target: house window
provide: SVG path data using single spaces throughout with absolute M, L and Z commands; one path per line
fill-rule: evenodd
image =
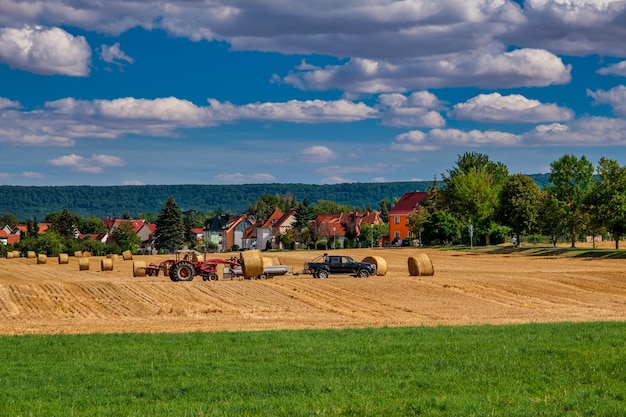
M 394 219 L 394 223 L 396 224 L 400 224 L 400 218 L 397 216 L 395 216 Z
M 394 234 L 394 239 L 399 239 L 400 237 L 400 232 L 396 231 Z

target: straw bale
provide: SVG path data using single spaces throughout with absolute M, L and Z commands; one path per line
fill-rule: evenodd
M 103 258 L 101 261 L 101 271 L 113 271 L 113 260 L 109 258 Z
M 408 258 L 408 264 L 409 274 L 412 276 L 430 276 L 434 275 L 434 268 L 431 260 L 429 256 L 424 253 L 420 253 L 413 257 Z
M 61 253 L 63 254 L 59 254 L 58 259 L 58 263 L 61 264 L 68 264 L 69 262 L 69 255 L 65 253 Z
M 133 277 L 145 277 L 146 275 L 146 262 L 142 261 L 134 261 L 133 264 Z
M 247 251 L 240 252 L 240 260 L 242 264 L 242 270 L 244 278 L 248 279 L 262 274 L 264 270 L 263 263 L 263 259 L 261 254 L 259 250 L 249 250 Z
M 46 264 L 47 260 L 47 256 L 44 254 L 39 254 L 37 258 L 37 264 Z
M 379 256 L 367 256 L 361 261 L 376 265 L 376 275 L 379 276 L 385 276 L 387 272 L 387 263 L 385 259 Z
M 124 261 L 131 260 L 133 259 L 133 256 L 131 251 L 129 250 L 127 250 L 123 252 L 122 255 Z
M 90 263 L 88 258 L 80 258 L 79 261 L 79 269 L 80 271 L 89 270 L 90 266 Z

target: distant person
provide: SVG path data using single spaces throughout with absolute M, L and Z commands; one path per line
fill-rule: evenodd
M 518 247 L 517 239 L 514 235 L 511 240 L 512 243 L 514 247 Z

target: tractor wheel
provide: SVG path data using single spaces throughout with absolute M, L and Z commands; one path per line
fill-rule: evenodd
M 206 281 L 217 281 L 219 277 L 218 276 L 216 273 L 209 273 L 208 275 L 203 277 L 203 280 Z
M 371 275 L 369 273 L 366 269 L 362 269 L 357 272 L 357 277 L 360 278 L 367 278 Z
M 173 265 L 170 270 L 170 277 L 172 281 L 192 281 L 194 277 L 194 268 L 192 263 L 188 261 L 182 261 Z
M 328 271 L 324 269 L 319 269 L 316 274 L 317 278 L 325 279 L 328 278 L 329 274 L 329 272 Z

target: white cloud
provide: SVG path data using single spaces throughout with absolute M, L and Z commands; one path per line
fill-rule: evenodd
M 87 76 L 90 71 L 91 50 L 84 37 L 80 36 L 76 37 L 59 28 L 47 28 L 40 26 L 25 26 L 21 29 L 9 28 L 0 28 L 0 62 L 7 63 L 10 67 L 44 75 L 52 75 L 56 74 L 72 76 Z
M 442 104 L 433 93 L 425 91 L 414 92 L 407 97 L 401 94 L 381 94 L 378 98 L 379 105 L 375 106 L 383 111 L 382 120 L 382 124 L 387 126 L 402 127 L 431 127 L 429 128 L 442 127 L 445 125 L 445 121 L 439 112 L 434 110 L 442 108 Z
M 122 67 L 124 62 L 130 64 L 134 63 L 134 59 L 129 56 L 121 50 L 120 45 L 117 41 L 114 45 L 101 45 L 100 52 L 101 59 L 108 63 L 115 63 Z
M 373 173 L 388 172 L 395 171 L 395 167 L 391 167 L 387 165 L 379 163 L 371 163 L 373 164 L 350 166 L 352 165 L 344 165 L 326 166 L 316 169 L 316 172 L 324 174 L 330 172 L 337 174 L 356 174 Z
M 299 159 L 305 162 L 318 163 L 324 163 L 336 158 L 338 156 L 332 150 L 325 146 L 311 146 L 300 151 L 298 154 Z
M 519 94 L 515 94 L 504 96 L 498 93 L 493 93 L 489 94 L 482 94 L 472 98 L 463 103 L 456 104 L 451 112 L 451 116 L 457 119 L 487 122 L 512 123 L 539 123 L 551 121 L 562 121 L 571 120 L 574 116 L 573 111 L 569 109 L 560 107 L 555 104 L 544 104 L 536 100 L 529 99 Z
M 124 182 L 123 180 L 123 185 L 144 185 L 144 183 L 142 181 L 138 180 L 125 180 Z
M 103 173 L 105 167 L 116 166 L 121 166 L 125 165 L 124 161 L 121 158 L 109 155 L 97 154 L 92 155 L 90 159 L 76 154 L 62 155 L 60 157 L 48 160 L 48 163 L 53 166 L 60 167 L 65 167 L 84 173 Z
M 498 131 L 483 131 L 477 130 L 465 131 L 457 129 L 434 129 L 426 133 L 419 131 L 412 131 L 396 136 L 390 147 L 393 150 L 408 152 L 428 151 L 432 151 L 451 146 L 475 147 L 486 146 L 511 146 L 520 145 L 521 138 L 517 135 L 511 133 Z
M 351 122 L 380 117 L 379 111 L 363 103 L 344 100 L 326 101 L 322 100 L 292 101 L 281 103 L 256 103 L 239 106 L 210 99 L 208 106 L 198 106 L 190 101 L 171 97 L 151 99 L 141 99 L 127 97 L 111 100 L 80 100 L 68 98 L 47 102 L 42 109 L 31 111 L 19 111 L 11 109 L 20 103 L 0 99 L 0 116 L 6 123 L 0 126 L 0 143 L 9 142 L 30 145 L 73 146 L 76 140 L 83 138 L 97 138 L 112 139 L 132 134 L 136 135 L 170 137 L 177 136 L 177 129 L 206 127 L 245 120 L 260 121 L 280 121 L 298 123 L 320 123 Z
M 596 72 L 601 75 L 613 75 L 626 77 L 626 61 L 621 61 L 621 62 L 598 69 Z
M 257 173 L 249 175 L 246 175 L 239 172 L 228 174 L 220 174 L 215 176 L 215 179 L 221 182 L 230 183 L 259 183 L 272 182 L 277 179 L 272 175 L 267 173 Z
M 592 91 L 587 89 L 587 95 L 592 97 L 595 105 L 606 104 L 612 107 L 613 110 L 616 115 L 622 117 L 626 117 L 626 87 L 622 85 L 619 85 L 607 91 L 601 90 Z
M 304 90 L 328 90 L 337 89 L 351 93 L 364 93 L 369 94 L 391 92 L 403 92 L 416 89 L 429 88 L 474 86 L 484 88 L 503 88 L 541 86 L 568 83 L 571 78 L 571 67 L 564 65 L 561 59 L 552 53 L 538 49 L 519 49 L 507 52 L 492 47 L 438 57 L 406 59 L 397 62 L 368 60 L 359 58 L 353 58 L 343 65 L 329 65 L 321 69 L 307 71 L 293 72 L 283 78 L 283 82 Z
M 0 97 L 0 110 L 5 109 L 13 109 L 11 108 L 18 109 L 22 107 L 18 101 L 14 101 L 6 98 Z
M 557 124 L 541 125 L 537 126 L 532 130 L 522 135 L 523 143 L 530 145 L 559 145 L 593 147 L 604 146 L 626 146 L 626 120 L 622 119 L 615 119 L 604 117 L 584 117 L 565 124 Z
M 329 176 L 321 179 L 320 182 L 322 184 L 334 184 L 349 183 L 353 183 L 354 181 L 348 178 L 343 177 L 339 176 Z

